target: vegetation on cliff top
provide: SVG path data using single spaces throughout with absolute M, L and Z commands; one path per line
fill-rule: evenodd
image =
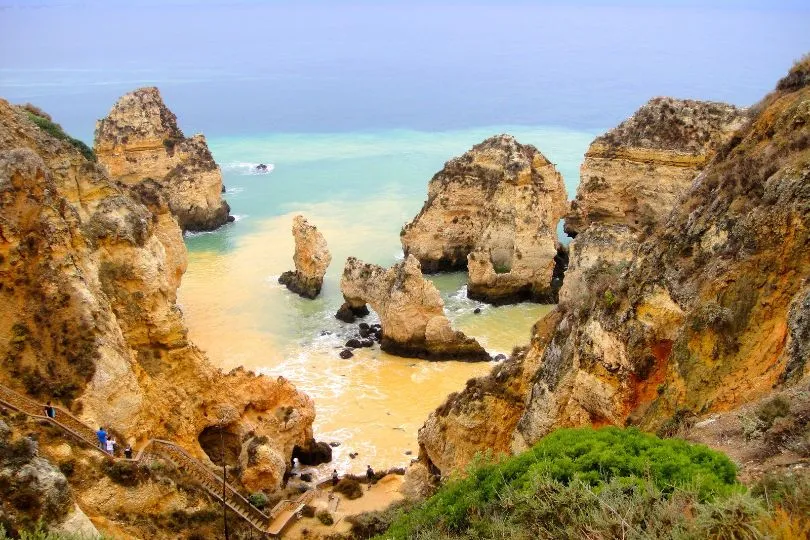
M 80 151 L 86 159 L 93 162 L 97 159 L 93 150 L 81 140 L 74 138 L 66 133 L 60 125 L 52 121 L 49 116 L 34 106 L 27 105 L 23 107 L 29 119 L 41 129 L 53 137 L 66 141 Z
M 782 493 L 783 497 L 776 503 L 761 494 L 748 494 L 736 478 L 736 467 L 726 456 L 702 446 L 672 439 L 664 440 L 634 429 L 605 428 L 597 430 L 585 428 L 558 430 L 524 453 L 498 462 L 473 465 L 465 478 L 452 481 L 441 488 L 434 496 L 413 508 L 396 510 L 372 532 L 381 533 L 380 538 L 680 538 L 788 538 L 810 530 L 810 521 L 790 514 L 806 512 L 808 508 L 799 501 L 810 492 L 810 481 L 800 481 L 780 491 L 781 482 L 772 482 L 770 490 Z

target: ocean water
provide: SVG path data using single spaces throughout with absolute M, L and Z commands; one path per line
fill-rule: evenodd
M 241 366 L 289 378 L 314 398 L 318 415 L 315 428 L 319 439 L 342 442 L 335 452 L 337 469 L 360 472 L 368 462 L 378 468 L 406 464 L 416 452 L 416 432 L 429 412 L 470 377 L 487 372 L 489 365 L 400 359 L 366 348 L 347 361 L 336 355 L 353 330 L 332 317 L 340 303 L 339 276 L 347 255 L 387 266 L 402 257 L 398 230 L 421 208 L 429 178 L 449 159 L 490 135 L 506 132 L 538 147 L 563 173 L 570 198 L 575 192 L 583 153 L 594 136 L 624 119 L 648 99 L 657 95 L 716 100 L 749 106 L 770 90 L 795 59 L 810 50 L 810 6 L 805 0 L 615 1 L 528 2 L 524 0 L 304 1 L 214 0 L 0 0 L 0 96 L 15 102 L 31 102 L 45 109 L 69 132 L 91 144 L 95 120 L 105 115 L 119 96 L 140 86 L 157 85 L 186 133 L 204 132 L 222 170 L 235 222 L 215 232 L 187 236 L 190 264 L 178 295 L 193 338 L 224 369 Z M 466 299 L 463 273 L 433 276 L 454 326 L 479 338 L 493 354 L 527 342 L 531 325 L 550 307 L 529 304 L 472 311 L 478 305 Z M 291 221 L 300 212 L 324 232 L 334 257 L 320 298 L 303 301 L 277 284 L 277 276 L 292 266 Z M 272 166 L 267 174 L 256 174 L 258 162 Z M 359 451 L 356 463 L 347 455 Z

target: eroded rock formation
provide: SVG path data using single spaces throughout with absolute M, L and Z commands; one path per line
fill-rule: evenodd
M 284 272 L 279 278 L 279 283 L 284 284 L 288 289 L 305 298 L 315 298 L 320 292 L 326 271 L 331 261 L 331 255 L 327 247 L 326 241 L 322 233 L 314 226 L 309 224 L 303 216 L 299 215 L 294 217 L 292 231 L 295 241 L 294 264 L 296 270 Z
M 468 295 L 472 298 L 498 304 L 529 299 L 542 302 L 553 302 L 556 296 L 551 284 L 558 247 L 556 226 L 567 210 L 567 197 L 561 174 L 535 147 L 518 143 L 511 135 L 500 135 L 485 140 L 461 156 L 448 161 L 429 183 L 428 198 L 419 214 L 403 229 L 401 239 L 405 253 L 416 257 L 427 272 L 469 268 Z
M 108 426 L 123 434 L 134 447 L 153 437 L 179 442 L 199 458 L 206 458 L 197 436 L 213 425 L 236 435 L 239 446 L 251 443 L 269 457 L 265 461 L 244 459 L 243 480 L 251 488 L 278 486 L 295 445 L 306 446 L 312 440 L 313 402 L 283 378 L 273 380 L 240 370 L 224 375 L 189 341 L 175 294 L 186 265 L 186 253 L 180 229 L 171 214 L 159 183 L 146 181 L 123 187 L 109 180 L 102 168 L 86 159 L 69 140 L 56 138 L 32 122 L 31 113 L 0 100 L 0 312 L 7 314 L 0 321 L 0 381 L 8 386 L 41 399 L 61 400 L 88 424 Z
M 650 230 L 670 213 L 677 200 L 722 144 L 728 141 L 744 120 L 744 111 L 729 104 L 659 97 L 652 99 L 617 127 L 596 138 L 587 151 L 581 170 L 578 191 L 565 222 L 566 232 L 573 235 L 582 232 L 593 222 L 605 225 L 623 224 L 635 231 Z
M 94 148 L 99 162 L 105 167 L 112 178 L 131 186 L 150 178 L 159 184 L 172 212 L 183 230 L 194 231 L 213 230 L 228 221 L 230 208 L 222 198 L 222 175 L 209 150 L 204 135 L 198 134 L 187 139 L 178 126 L 176 116 L 165 106 L 157 88 L 147 87 L 124 95 L 113 107 L 107 117 L 98 121 L 96 126 Z
M 372 264 L 364 263 L 353 257 L 348 258 L 341 281 L 341 290 L 346 301 L 341 310 L 345 312 L 359 312 L 367 303 L 379 315 L 382 328 L 381 349 L 395 355 L 439 360 L 454 359 L 468 361 L 490 360 L 489 356 L 476 340 L 452 329 L 443 309 L 444 305 L 437 288 L 422 275 L 419 261 L 412 255 L 388 269 Z
M 529 350 L 503 366 L 526 365 L 526 358 L 538 358 L 528 374 L 495 371 L 489 378 L 472 383 L 437 410 L 419 434 L 423 457 L 445 473 L 461 468 L 475 450 L 506 448 L 519 452 L 557 427 L 588 425 L 636 425 L 652 430 L 678 423 L 680 418 L 735 409 L 776 389 L 808 381 L 810 366 L 807 344 L 810 285 L 810 164 L 806 157 L 810 144 L 810 60 L 805 59 L 751 112 L 749 118 L 686 189 L 665 220 L 653 224 L 649 235 L 611 217 L 581 233 L 570 257 L 577 279 L 567 277 L 560 304 L 538 326 L 552 331 L 536 332 Z M 520 420 L 498 422 L 479 444 L 467 444 L 473 437 L 464 426 L 475 425 L 475 418 L 513 418 L 517 414 Z M 522 387 L 529 389 L 511 408 L 501 396 L 508 390 Z

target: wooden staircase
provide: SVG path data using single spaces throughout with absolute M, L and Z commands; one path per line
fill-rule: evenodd
M 79 441 L 113 459 L 124 461 L 141 462 L 157 456 L 172 463 L 184 474 L 191 478 L 217 500 L 225 503 L 228 508 L 250 524 L 263 535 L 277 536 L 295 515 L 287 511 L 274 511 L 267 515 L 254 506 L 231 485 L 223 482 L 222 477 L 214 473 L 202 462 L 192 456 L 182 447 L 172 442 L 158 439 L 151 439 L 142 447 L 134 459 L 114 458 L 101 449 L 98 444 L 95 430 L 78 419 L 62 408 L 55 406 L 56 418 L 50 418 L 45 413 L 45 406 L 0 384 L 0 404 L 33 417 L 50 422 Z M 285 509 L 292 505 L 300 510 L 313 493 L 307 492 L 294 501 L 282 501 Z

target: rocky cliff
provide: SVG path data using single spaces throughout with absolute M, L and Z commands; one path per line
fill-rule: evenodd
M 778 86 L 776 90 L 751 110 L 743 126 L 727 141 L 677 200 L 668 215 L 645 236 L 627 222 L 616 222 L 611 215 L 576 238 L 582 249 L 572 249 L 571 264 L 582 268 L 577 284 L 570 286 L 567 276 L 560 305 L 537 325 L 530 348 L 482 381 L 469 383 L 469 388 L 440 407 L 419 434 L 423 456 L 445 473 L 463 466 L 475 449 L 504 449 L 522 450 L 557 427 L 584 425 L 637 425 L 650 430 L 669 428 L 685 418 L 729 410 L 810 377 L 808 341 L 810 314 L 810 248 L 810 59 L 803 60 Z M 469 448 L 463 426 L 472 413 L 477 417 L 520 418 L 517 422 L 496 423 L 482 443 Z M 527 388 L 522 401 L 514 398 L 512 407 L 502 405 L 504 389 Z M 500 370 L 528 364 L 531 372 Z M 652 136 L 640 125 L 644 138 Z
M 567 197 L 562 178 L 554 166 L 533 146 L 520 144 L 511 135 L 499 135 L 486 140 L 459 157 L 450 160 L 430 181 L 427 201 L 418 215 L 403 229 L 401 239 L 405 253 L 414 255 L 428 272 L 469 268 L 468 296 L 492 303 L 507 303 L 529 299 L 544 302 L 554 302 L 555 292 L 551 285 L 558 248 L 556 226 L 567 210 Z
M 314 226 L 309 224 L 303 216 L 299 215 L 293 219 L 292 233 L 295 240 L 295 250 L 293 258 L 295 270 L 284 272 L 279 278 L 279 282 L 295 293 L 310 299 L 315 298 L 320 292 L 326 271 L 331 261 L 331 255 L 327 247 L 326 241 L 322 233 Z
M 220 197 L 223 190 L 221 173 L 209 150 L 204 136 L 200 134 L 186 138 L 178 126 L 176 117 L 165 105 L 157 88 L 148 87 L 126 94 L 114 105 L 107 117 L 97 122 L 94 147 L 98 160 L 107 170 L 111 177 L 128 185 L 137 184 L 149 178 L 157 182 L 181 228 L 190 231 L 213 230 L 228 221 L 229 205 Z
M 620 125 L 594 140 L 587 151 L 580 173 L 580 184 L 565 223 L 566 232 L 573 235 L 584 232 L 591 223 L 626 225 L 634 231 L 651 230 L 654 225 L 666 217 L 680 196 L 721 145 L 728 141 L 744 120 L 744 111 L 728 104 L 660 97 L 652 99 Z
M 388 269 L 350 257 L 347 261 L 341 281 L 341 290 L 346 302 L 342 309 L 361 313 L 367 303 L 379 315 L 382 328 L 381 349 L 395 355 L 439 360 L 454 359 L 469 361 L 490 360 L 489 356 L 476 340 L 452 329 L 443 309 L 444 305 L 437 288 L 422 275 L 419 261 L 412 255 Z
M 307 447 L 311 444 L 314 409 L 311 400 L 283 379 L 273 380 L 242 371 L 223 374 L 188 339 L 179 307 L 175 304 L 176 290 L 186 266 L 186 253 L 181 234 L 157 182 L 145 181 L 130 185 L 113 183 L 102 168 L 86 159 L 70 140 L 54 136 L 34 114 L 0 100 L 0 311 L 7 315 L 0 322 L 0 382 L 42 400 L 53 399 L 65 403 L 87 423 L 114 428 L 135 446 L 150 438 L 165 438 L 179 443 L 204 460 L 207 451 L 220 452 L 206 445 L 206 433 L 221 428 L 230 434 L 234 453 L 243 460 L 243 479 L 251 487 L 277 487 L 295 446 Z

